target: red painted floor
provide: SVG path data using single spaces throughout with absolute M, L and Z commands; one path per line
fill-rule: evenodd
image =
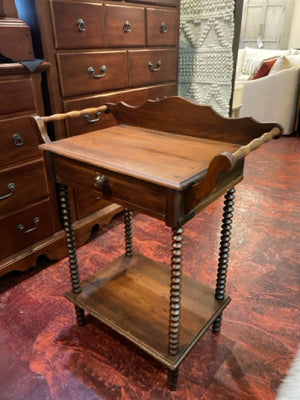
M 244 181 L 237 186 L 230 255 L 227 290 L 233 300 L 224 312 L 221 333 L 217 335 L 208 331 L 180 366 L 179 386 L 175 393 L 167 389 L 165 371 L 156 362 L 135 352 L 124 343 L 103 329 L 95 319 L 88 317 L 86 327 L 76 327 L 73 305 L 63 297 L 70 288 L 67 258 L 48 267 L 40 266 L 23 273 L 15 272 L 0 278 L 0 400 L 172 400 L 274 400 L 278 386 L 288 370 L 300 344 L 300 273 L 300 137 L 285 137 L 267 144 L 247 157 Z M 222 217 L 223 200 L 219 200 L 185 225 L 184 248 L 184 273 L 214 286 L 219 244 L 219 229 Z M 83 279 L 122 253 L 123 232 L 122 218 L 118 217 L 94 239 L 77 251 Z M 170 254 L 170 230 L 161 222 L 139 214 L 134 217 L 135 250 L 169 264 Z

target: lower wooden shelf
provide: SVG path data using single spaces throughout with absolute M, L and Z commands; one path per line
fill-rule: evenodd
M 75 294 L 71 291 L 65 295 L 68 299 L 132 342 L 154 358 L 172 370 L 176 369 L 205 332 L 230 301 L 230 297 L 226 296 L 224 300 L 218 302 L 215 298 L 215 290 L 211 287 L 184 275 L 182 281 L 181 320 L 179 352 L 175 357 L 168 354 L 169 301 L 170 293 L 170 271 L 167 266 L 139 254 L 135 254 L 131 257 L 124 255 L 119 257 L 110 264 L 82 283 L 82 290 L 81 294 Z

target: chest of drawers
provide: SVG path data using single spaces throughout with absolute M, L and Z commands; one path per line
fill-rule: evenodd
M 1 146 L 0 163 L 0 223 L 1 227 L 0 236 L 0 276 L 14 269 L 24 270 L 31 266 L 35 265 L 37 257 L 42 254 L 46 254 L 57 226 L 53 209 L 53 203 L 45 174 L 43 161 L 38 146 L 42 141 L 39 134 L 30 123 L 30 116 L 37 113 L 43 114 L 43 101 L 41 91 L 41 73 L 49 67 L 48 63 L 42 63 L 34 73 L 29 72 L 23 65 L 16 63 L 0 65 L 0 142 Z
M 148 99 L 160 99 L 177 94 L 179 11 L 179 0 L 121 0 L 115 1 L 83 0 L 36 0 L 36 11 L 40 22 L 41 38 L 44 56 L 51 65 L 47 74 L 47 80 L 51 113 L 53 114 L 99 106 L 108 102 L 117 102 L 124 101 L 133 105 L 140 105 Z M 53 122 L 55 139 L 76 135 L 116 124 L 111 115 L 96 114 L 79 117 L 81 119 Z M 103 207 L 109 207 L 110 213 L 112 205 L 92 192 L 84 193 L 76 189 L 71 196 L 74 200 L 74 218 L 80 219 Z
M 178 37 L 179 25 L 179 0 L 96 1 L 37 0 L 37 9 L 40 21 L 44 56 L 51 64 L 48 74 L 48 82 L 51 110 L 52 114 L 75 110 L 78 106 L 86 108 L 97 106 L 111 100 L 113 94 L 116 102 L 128 99 L 132 105 L 139 105 L 150 98 L 155 99 L 177 94 Z M 83 120 L 79 133 L 101 128 L 106 116 L 99 118 L 92 116 Z M 65 122 L 56 122 L 55 127 L 55 135 L 56 139 L 75 134 Z

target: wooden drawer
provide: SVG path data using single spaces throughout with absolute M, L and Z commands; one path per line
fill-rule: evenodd
M 10 163 L 14 163 L 40 155 L 40 151 L 37 149 L 40 142 L 37 132 L 33 130 L 29 117 L 9 119 L 0 121 L 0 146 L 2 150 L 0 153 L 0 167 L 1 167 Z
M 145 46 L 145 8 L 108 5 L 106 5 L 107 25 L 108 46 L 112 47 L 121 46 Z
M 20 112 L 25 111 L 31 112 L 35 110 L 35 104 L 33 91 L 32 78 L 25 79 L 7 80 L 2 80 L 0 77 L 0 115 Z
M 167 49 L 163 50 L 129 50 L 129 71 L 130 69 L 129 82 L 129 86 L 136 86 L 140 85 L 166 81 L 176 81 L 177 75 L 177 55 L 175 49 Z
M 36 202 L 46 197 L 47 197 L 47 187 L 44 174 L 43 163 L 41 159 L 33 162 L 16 167 L 0 170 L 0 204 L 1 216 L 14 212 L 28 205 L 28 204 Z
M 100 193 L 88 190 L 79 189 L 75 189 L 76 205 L 77 218 L 82 218 L 111 204 L 108 200 L 103 199 Z
M 127 2 L 136 3 L 153 4 L 159 5 L 162 6 L 173 6 L 175 7 L 180 4 L 179 3 L 180 0 L 124 0 Z
M 157 100 L 166 97 L 177 95 L 177 85 L 173 83 L 151 86 L 124 91 L 120 91 L 108 94 L 107 93 L 85 98 L 64 101 L 64 107 L 66 112 L 75 110 L 79 110 L 91 107 L 96 107 L 110 102 L 113 103 L 118 103 L 123 101 L 131 105 L 137 106 L 141 105 L 149 99 Z M 91 115 L 84 117 L 67 119 L 68 135 L 71 136 L 111 126 L 116 124 L 115 118 L 110 114 L 103 113 L 100 115 Z
M 29 26 L 19 19 L 14 18 L 0 19 L 0 32 L 1 54 L 6 56 L 17 62 L 23 60 L 34 60 L 34 55 L 32 43 L 31 30 Z
M 53 20 L 55 41 L 55 45 L 57 49 L 90 48 L 94 48 L 105 47 L 104 10 L 103 4 L 53 1 L 52 5 L 53 11 Z
M 0 259 L 10 255 L 17 251 L 29 246 L 42 239 L 53 234 L 53 229 L 50 211 L 50 202 L 47 200 L 41 202 L 3 218 L 0 218 L 0 224 L 1 228 L 0 233 L 0 240 L 1 244 L 0 249 Z
M 168 10 L 147 8 L 146 12 L 147 14 L 147 46 L 176 45 L 177 39 L 178 14 L 176 10 Z
M 134 178 L 127 176 L 126 181 L 116 173 L 96 167 L 92 168 L 88 168 L 83 164 L 79 162 L 71 162 L 55 154 L 55 178 L 57 182 L 61 182 L 75 188 L 79 181 L 82 188 L 96 191 L 107 200 L 114 202 L 123 206 L 129 206 L 134 203 L 138 210 L 148 210 L 151 215 L 156 215 L 161 218 L 165 211 L 165 195 L 161 192 L 166 190 L 160 186 L 147 182 L 142 185 Z M 97 185 L 97 180 L 104 175 L 105 181 L 103 185 Z
M 124 51 L 100 52 L 88 52 L 79 54 L 73 53 L 62 53 L 58 54 L 58 63 L 60 72 L 61 86 L 63 96 L 71 96 L 90 93 L 95 93 L 128 86 L 127 55 L 125 49 Z

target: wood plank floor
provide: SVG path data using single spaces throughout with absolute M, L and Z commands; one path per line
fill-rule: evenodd
M 167 391 L 165 370 L 151 359 L 131 349 L 129 345 L 107 331 L 93 317 L 88 317 L 86 327 L 76 327 L 73 305 L 63 296 L 70 288 L 67 258 L 47 266 L 43 264 L 24 273 L 14 272 L 0 278 L 0 399 L 5 400 L 188 400 L 270 400 L 275 398 L 277 389 L 288 370 L 300 344 L 300 234 L 300 137 L 285 137 L 267 144 L 247 157 L 244 181 L 237 185 L 227 289 L 232 300 L 224 312 L 221 333 L 216 335 L 208 331 L 180 366 L 179 386 L 176 392 Z M 184 273 L 213 286 L 215 282 L 223 202 L 219 200 L 185 225 L 184 240 Z M 83 280 L 121 254 L 124 232 L 121 218 L 117 217 L 87 244 L 79 249 L 78 254 Z M 170 231 L 163 223 L 139 214 L 134 216 L 134 242 L 136 251 L 168 264 L 170 257 Z

